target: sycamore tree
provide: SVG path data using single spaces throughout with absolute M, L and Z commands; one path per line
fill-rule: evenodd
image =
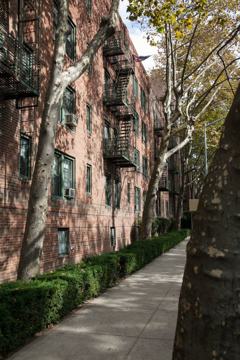
M 235 1 L 210 1 L 204 0 L 183 2 L 179 0 L 163 1 L 146 0 L 140 1 L 130 0 L 128 9 L 132 20 L 139 20 L 148 30 L 150 41 L 159 45 L 160 75 L 163 79 L 164 96 L 158 98 L 163 102 L 165 122 L 158 155 L 152 171 L 143 212 L 141 235 L 144 240 L 151 236 L 152 223 L 155 215 L 155 202 L 159 181 L 162 175 L 168 159 L 175 153 L 186 146 L 191 141 L 196 123 L 207 110 L 217 95 L 222 86 L 228 83 L 232 93 L 235 89 L 230 80 L 236 77 L 235 73 L 238 62 L 237 44 L 240 27 L 237 17 L 238 8 Z M 174 148 L 169 149 L 169 138 L 177 136 L 180 140 Z
M 177 209 L 175 217 L 176 228 L 179 229 L 181 225 L 181 217 L 183 209 L 184 196 L 188 200 L 189 195 L 198 198 L 202 190 L 205 177 L 206 177 L 206 165 L 210 166 L 211 162 L 218 147 L 219 141 L 221 136 L 223 124 L 230 107 L 233 100 L 233 94 L 231 89 L 227 83 L 220 90 L 206 111 L 195 125 L 195 129 L 191 141 L 180 153 L 181 164 L 181 168 L 179 192 L 177 205 Z M 235 78 L 231 82 L 234 88 L 237 86 Z M 235 73 L 239 72 L 239 68 L 236 68 Z
M 239 278 L 240 268 L 240 194 L 239 190 L 240 176 L 240 148 L 239 144 L 240 122 L 240 86 L 238 86 L 232 105 L 225 120 L 219 145 L 210 166 L 208 175 L 205 179 L 200 198 L 198 209 L 193 219 L 193 228 L 190 241 L 187 246 L 187 259 L 179 303 L 177 326 L 172 360 L 236 360 L 240 358 L 240 346 L 239 335 L 240 313 L 239 307 L 240 291 L 240 282 Z M 227 11 L 228 5 L 232 6 L 233 2 L 216 1 L 212 2 L 206 1 L 210 5 L 218 6 L 219 4 L 225 6 L 225 12 L 218 10 L 220 18 L 222 14 L 232 16 L 238 25 L 239 9 Z M 234 29 L 224 26 L 231 33 Z M 238 49 L 233 47 L 232 52 L 236 53 Z M 176 1 L 170 1 L 166 3 L 172 4 Z M 240 5 L 237 0 L 234 5 Z M 227 68 L 224 64 L 225 75 Z M 192 2 L 188 0 L 187 5 Z
M 22 246 L 18 271 L 18 279 L 27 279 L 32 277 L 39 273 L 40 264 L 40 260 L 43 244 L 48 208 L 48 191 L 51 173 L 51 167 L 54 159 L 55 139 L 56 128 L 58 117 L 59 103 L 67 86 L 76 80 L 87 70 L 99 48 L 103 45 L 107 38 L 113 35 L 118 24 L 118 14 L 119 0 L 112 0 L 109 13 L 102 20 L 99 29 L 91 40 L 82 56 L 67 68 L 64 60 L 65 52 L 65 41 L 68 28 L 68 12 L 69 0 L 58 0 L 58 23 L 56 33 L 51 69 L 50 69 L 48 86 L 44 103 L 37 153 L 30 190 L 27 218 Z

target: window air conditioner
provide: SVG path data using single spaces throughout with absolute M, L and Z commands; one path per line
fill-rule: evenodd
M 78 123 L 78 119 L 76 115 L 74 114 L 66 114 L 65 117 L 65 124 L 70 127 L 76 127 Z
M 75 198 L 75 189 L 71 188 L 66 188 L 65 191 L 65 197 L 69 199 L 71 199 Z

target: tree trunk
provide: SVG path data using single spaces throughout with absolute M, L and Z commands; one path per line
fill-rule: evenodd
M 173 360 L 240 360 L 240 354 L 240 249 L 240 152 L 239 139 L 240 129 L 240 87 L 239 87 L 225 123 L 225 128 L 217 151 L 213 160 L 201 194 L 198 211 L 194 217 L 194 224 L 191 239 L 187 247 L 187 260 L 179 304 L 178 320 L 174 345 Z
M 60 0 L 60 14 L 53 59 L 53 64 L 48 89 L 46 96 L 40 131 L 37 155 L 35 165 L 30 191 L 29 197 L 27 218 L 21 251 L 18 269 L 18 279 L 28 279 L 37 275 L 40 269 L 40 261 L 43 245 L 48 207 L 48 191 L 51 175 L 51 167 L 54 159 L 55 141 L 55 132 L 58 119 L 59 103 L 65 89 L 69 84 L 77 79 L 85 72 L 99 48 L 100 48 L 107 38 L 114 34 L 118 19 L 118 14 L 119 0 L 112 0 L 111 10 L 109 16 L 102 19 L 99 29 L 91 41 L 80 59 L 64 71 L 65 37 L 67 26 L 67 0 Z
M 45 231 L 45 227 L 48 208 L 48 188 L 51 176 L 51 167 L 54 159 L 55 139 L 55 130 L 58 119 L 59 109 L 58 103 L 50 101 L 51 105 L 47 109 L 46 113 L 43 117 L 40 132 L 37 157 L 32 180 L 29 197 L 28 210 L 26 223 L 18 271 L 18 279 L 28 279 L 37 275 L 40 269 L 40 261 Z
M 180 154 L 181 159 L 180 178 L 179 190 L 179 194 L 177 202 L 177 207 L 175 217 L 175 228 L 176 230 L 180 230 L 181 228 L 181 222 L 183 210 L 183 204 L 185 189 L 186 180 L 185 167 L 186 169 L 185 165 L 188 160 L 189 159 L 185 159 L 185 157 L 184 150 L 182 154 Z
M 168 147 L 169 142 L 169 138 L 168 134 L 163 137 L 160 147 L 159 151 L 159 155 L 154 165 L 149 184 L 143 211 L 141 229 L 141 240 L 145 240 L 151 237 L 152 228 L 152 224 L 154 220 L 155 216 L 155 207 L 156 197 L 158 189 L 160 179 L 162 175 L 166 160 L 166 155 Z

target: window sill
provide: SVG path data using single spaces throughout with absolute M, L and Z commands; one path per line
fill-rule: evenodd
M 69 253 L 67 254 L 58 254 L 58 257 L 62 259 L 62 258 L 66 258 L 69 257 Z

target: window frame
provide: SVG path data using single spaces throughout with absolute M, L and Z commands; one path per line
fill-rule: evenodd
M 70 188 L 76 189 L 75 182 L 75 167 L 76 159 L 58 150 L 55 150 L 54 155 L 54 161 L 56 156 L 59 158 L 59 168 L 60 168 L 58 177 L 59 175 L 58 193 L 55 193 L 54 190 L 55 185 L 54 182 L 55 181 L 54 176 L 54 165 L 53 163 L 52 174 L 52 183 L 51 190 L 52 198 L 57 199 L 61 199 L 72 200 L 65 197 L 65 189 Z M 71 161 L 72 166 L 71 171 L 71 187 L 65 187 L 64 184 L 64 170 L 63 168 L 64 164 L 64 160 L 68 160 Z
M 114 180 L 114 206 L 116 209 L 120 209 L 121 203 L 121 180 L 118 178 Z
M 58 236 L 58 256 L 61 257 L 69 256 L 70 250 L 70 235 L 69 228 L 58 228 L 57 232 Z M 67 234 L 66 241 L 65 248 L 68 250 L 65 252 L 60 252 L 60 245 L 61 247 L 60 240 L 60 233 L 64 233 L 66 237 Z
M 140 168 L 140 153 L 138 149 L 136 148 L 134 148 L 133 156 L 134 160 L 134 164 L 135 163 L 138 171 Z M 135 162 L 135 160 L 136 160 L 138 161 Z
M 68 16 L 68 18 L 67 22 L 70 30 L 71 27 L 71 32 L 69 31 L 71 33 L 66 35 L 65 46 L 65 52 L 69 59 L 71 59 L 73 62 L 76 58 L 76 26 L 70 16 Z M 68 39 L 68 36 L 71 36 L 71 40 Z M 69 46 L 69 48 L 67 44 L 71 44 Z M 70 49 L 69 51 L 68 53 L 68 49 Z
M 92 15 L 93 5 L 92 0 L 85 0 L 85 2 L 87 13 L 89 17 Z
M 134 189 L 134 211 L 136 212 L 140 212 L 141 210 L 141 189 L 139 187 L 135 186 Z
M 76 114 L 76 93 L 75 89 L 70 86 L 68 86 L 64 91 L 62 98 L 60 114 L 60 122 L 61 124 L 65 124 L 65 116 L 68 115 L 72 114 Z M 64 96 L 67 92 L 73 96 L 72 100 L 72 106 L 73 106 L 71 110 L 64 107 Z
M 147 138 L 147 125 L 143 120 L 142 122 L 142 141 L 145 145 L 146 144 L 148 139 Z
M 139 85 L 137 77 L 134 75 L 133 76 L 133 96 L 134 98 L 138 98 L 139 94 Z
M 127 184 L 127 203 L 130 204 L 131 202 L 131 184 L 129 181 Z
M 142 172 L 145 177 L 148 177 L 148 158 L 146 156 L 142 155 Z
M 141 86 L 141 106 L 144 111 L 145 112 L 146 112 L 147 106 L 147 100 L 145 91 Z
M 90 196 L 92 195 L 92 165 L 88 164 L 86 166 L 86 194 Z M 89 174 L 89 178 L 88 176 Z
M 92 134 L 92 107 L 88 102 L 86 105 L 86 127 L 89 134 Z
M 107 174 L 105 177 L 105 204 L 107 207 L 111 207 L 112 205 L 112 178 L 110 174 Z M 109 182 L 110 187 L 108 187 L 108 180 L 110 180 L 110 184 Z M 108 196 L 107 191 L 110 190 L 110 192 Z M 109 198 L 109 202 L 108 200 Z
M 23 133 L 20 134 L 19 152 L 19 175 L 20 179 L 25 180 L 29 180 L 31 177 L 31 159 L 32 145 L 32 141 L 31 137 Z M 22 144 L 22 140 L 27 140 L 28 146 L 27 163 L 27 175 L 21 173 L 21 154 Z
M 134 116 L 133 125 L 133 130 L 136 136 L 140 135 L 139 134 L 139 116 L 137 112 L 136 112 Z

